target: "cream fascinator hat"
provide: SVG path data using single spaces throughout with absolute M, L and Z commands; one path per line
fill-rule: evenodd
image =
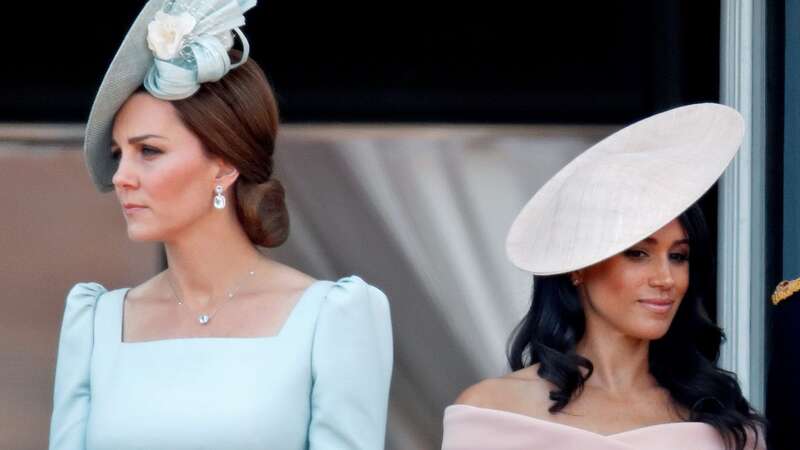
M 574 271 L 602 261 L 641 241 L 677 217 L 694 203 L 716 182 L 735 155 L 743 139 L 745 121 L 736 110 L 722 105 L 707 103 L 681 107 L 655 115 L 622 129 L 589 148 L 565 166 L 540 189 L 524 207 L 511 226 L 506 243 L 507 255 L 516 266 L 537 275 L 552 275 Z
M 245 24 L 244 13 L 256 5 L 256 0 L 150 0 L 146 4 L 124 39 L 102 82 L 92 107 L 85 132 L 84 151 L 87 165 L 93 181 L 100 192 L 113 189 L 111 179 L 116 169 L 116 163 L 110 155 L 111 133 L 114 116 L 125 101 L 142 85 L 155 97 L 165 100 L 177 100 L 189 97 L 197 91 L 202 83 L 217 81 L 230 71 L 245 62 L 249 53 L 249 43 L 239 28 Z M 231 63 L 228 52 L 234 45 L 234 33 L 238 36 L 242 46 L 242 60 Z

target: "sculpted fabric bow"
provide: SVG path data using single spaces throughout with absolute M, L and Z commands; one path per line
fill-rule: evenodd
M 245 24 L 244 13 L 256 5 L 257 0 L 168 0 L 148 25 L 147 43 L 155 58 L 144 79 L 144 86 L 153 96 L 166 100 L 177 100 L 189 97 L 200 88 L 201 83 L 217 81 L 230 71 L 247 61 L 249 53 L 249 43 L 239 28 Z M 228 54 L 234 43 L 233 33 L 237 34 L 242 44 L 242 56 L 239 62 L 232 64 Z

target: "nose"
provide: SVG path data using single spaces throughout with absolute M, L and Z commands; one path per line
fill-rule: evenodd
M 675 281 L 670 263 L 667 257 L 666 260 L 656 263 L 650 278 L 650 282 L 651 286 L 665 290 L 668 290 L 674 287 Z
M 129 189 L 137 187 L 137 178 L 132 164 L 127 159 L 124 154 L 119 157 L 117 168 L 112 178 L 112 183 L 117 190 L 122 189 Z

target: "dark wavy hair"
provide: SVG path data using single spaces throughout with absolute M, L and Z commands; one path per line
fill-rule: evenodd
M 702 301 L 707 295 L 710 281 L 708 274 L 713 273 L 713 255 L 709 246 L 708 229 L 701 209 L 695 204 L 678 217 L 690 243 L 689 286 L 668 332 L 661 338 L 650 343 L 649 368 L 659 385 L 669 391 L 674 402 L 688 410 L 690 415 L 689 420 L 707 423 L 719 432 L 729 450 L 744 450 L 748 440 L 748 432 L 757 438 L 766 425 L 765 419 L 754 410 L 743 396 L 735 375 L 716 366 L 721 344 L 725 338 L 723 331 L 708 317 Z M 585 316 L 577 290 L 571 282 L 569 274 L 534 277 L 531 309 L 514 331 L 509 342 L 508 357 L 512 369 L 517 370 L 539 363 L 538 375 L 556 386 L 550 393 L 551 413 L 560 412 L 580 392 L 593 371 L 592 362 L 576 352 L 576 346 L 585 333 Z

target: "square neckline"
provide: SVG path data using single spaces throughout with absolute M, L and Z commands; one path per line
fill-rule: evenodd
M 125 303 L 128 294 L 132 288 L 130 287 L 122 289 L 121 299 L 119 303 L 120 309 L 118 316 L 117 314 L 119 335 L 118 342 L 119 346 L 135 346 L 145 344 L 171 343 L 180 342 L 224 342 L 228 341 L 249 342 L 253 342 L 268 341 L 280 338 L 290 323 L 297 314 L 301 306 L 312 291 L 318 286 L 325 283 L 325 280 L 316 280 L 302 291 L 288 315 L 275 334 L 267 336 L 238 337 L 210 336 L 186 337 L 177 337 L 136 341 L 124 341 L 124 335 Z

